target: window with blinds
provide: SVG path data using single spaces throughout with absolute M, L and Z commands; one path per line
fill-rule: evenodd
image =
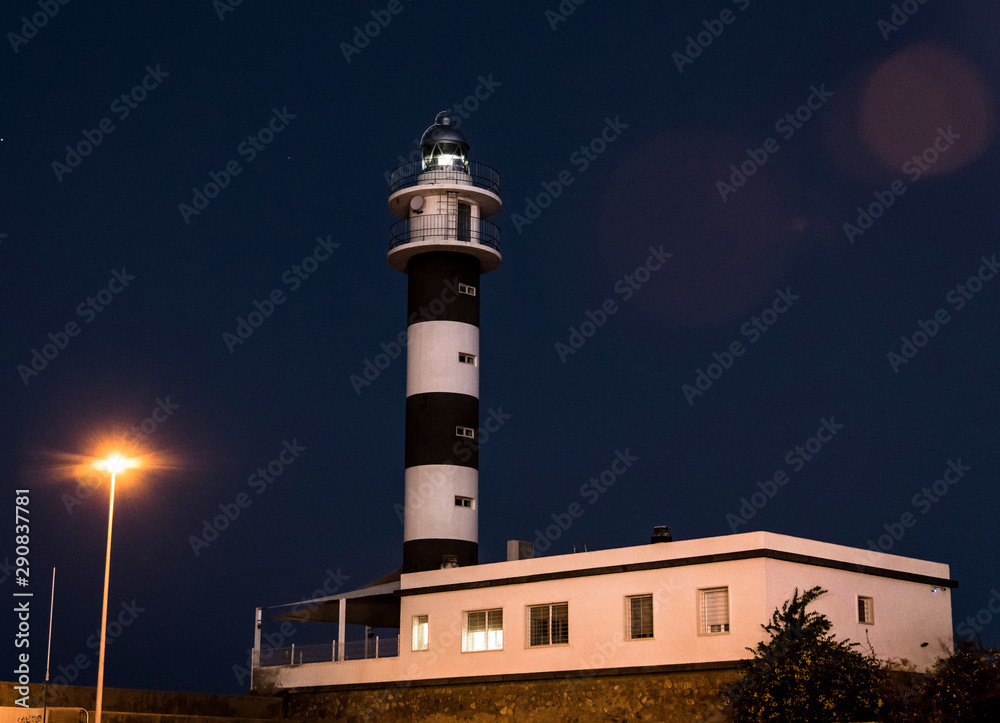
M 428 649 L 428 615 L 413 616 L 412 645 L 412 651 L 420 651 Z
M 728 587 L 719 587 L 699 590 L 699 597 L 701 634 L 725 633 L 730 631 Z
M 627 623 L 628 637 L 633 640 L 653 637 L 653 594 L 644 594 L 626 597 L 628 617 Z
M 528 643 L 530 647 L 551 645 L 568 644 L 568 602 L 540 605 L 529 607 L 528 624 Z
M 491 650 L 501 650 L 503 646 L 503 620 L 502 609 L 494 609 L 490 610 L 470 611 L 466 613 L 465 626 L 463 637 L 463 652 L 469 652 Z
M 873 598 L 865 596 L 858 596 L 858 619 L 859 623 L 869 624 L 873 624 L 874 620 L 873 609 Z

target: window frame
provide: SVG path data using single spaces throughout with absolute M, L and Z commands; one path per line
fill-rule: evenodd
M 503 651 L 503 607 L 463 611 L 462 646 L 462 653 L 472 653 L 498 651 Z M 479 631 L 469 632 L 470 615 L 484 614 L 484 629 L 481 633 L 485 635 L 485 648 L 476 648 L 470 645 L 470 635 L 478 634 Z M 491 623 L 495 624 L 499 617 L 499 627 L 491 627 Z M 495 644 L 499 639 L 499 645 Z M 495 635 L 498 631 L 499 635 Z
M 874 600 L 873 596 L 857 595 L 858 624 L 869 625 L 874 625 Z M 862 607 L 866 600 L 868 604 Z
M 568 601 L 560 601 L 562 602 L 533 604 L 526 606 L 527 612 L 525 616 L 526 628 L 526 634 L 525 647 L 529 649 L 560 647 L 569 647 L 569 624 Z M 532 611 L 545 609 L 547 613 L 545 637 L 547 642 L 532 643 Z M 557 622 L 557 618 L 553 611 L 557 607 L 562 607 L 565 611 L 564 624 L 565 642 L 553 642 L 554 634 L 554 628 Z
M 698 624 L 698 636 L 710 636 L 731 634 L 732 627 L 731 620 L 731 610 L 729 590 L 729 585 L 718 585 L 715 586 L 697 589 Z M 711 630 L 712 625 L 707 618 L 706 601 L 707 597 L 706 593 L 713 593 L 724 590 L 726 598 L 725 611 L 725 623 L 716 623 L 725 629 L 714 631 Z
M 465 284 L 462 282 L 458 282 L 458 289 L 459 293 L 465 294 L 471 296 L 477 296 L 477 288 L 471 285 Z
M 426 652 L 429 648 L 429 614 L 412 615 L 412 622 L 411 652 Z M 423 647 L 417 647 L 419 643 L 419 637 L 418 630 L 421 625 L 423 626 Z
M 456 425 L 456 436 L 463 438 L 470 439 L 475 439 L 475 429 L 467 427 L 460 425 Z
M 478 367 L 478 356 L 467 352 L 463 352 L 459 351 L 458 354 L 458 358 L 459 362 L 464 364 L 468 364 L 474 367 Z
M 475 498 L 468 497 L 460 495 L 455 495 L 455 506 L 468 509 L 475 509 Z M 468 505 L 463 503 L 468 502 Z
M 654 597 L 652 593 L 640 593 L 625 596 L 625 640 L 629 642 L 636 641 L 655 640 L 655 626 Z M 633 617 L 632 600 L 649 600 L 650 631 L 648 635 L 633 635 Z M 642 624 L 641 619 L 642 611 L 640 609 L 640 629 Z

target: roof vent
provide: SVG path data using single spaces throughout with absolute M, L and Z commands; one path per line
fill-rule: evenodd
M 671 542 L 673 539 L 668 526 L 654 526 L 652 535 L 650 539 L 651 543 Z

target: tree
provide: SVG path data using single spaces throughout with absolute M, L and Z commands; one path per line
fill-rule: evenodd
M 808 605 L 828 591 L 818 586 L 799 594 L 797 587 L 792 597 L 773 613 L 770 623 L 761 626 L 770 639 L 748 649 L 755 656 L 742 664 L 742 679 L 726 692 L 735 723 L 809 723 L 874 720 L 882 707 L 880 691 L 884 685 L 884 670 L 872 651 L 866 656 L 855 650 L 859 643 L 837 640 L 830 634 L 831 622 L 821 613 L 807 611 Z
M 954 653 L 937 661 L 931 670 L 904 703 L 898 713 L 892 716 L 893 721 L 921 723 L 994 723 L 1000 714 L 1000 650 L 984 647 L 980 644 L 965 642 L 958 645 Z

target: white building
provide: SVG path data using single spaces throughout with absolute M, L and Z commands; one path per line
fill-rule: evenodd
M 265 615 L 258 608 L 252 686 L 261 691 L 327 686 L 408 685 L 416 682 L 488 680 L 735 667 L 763 637 L 761 626 L 794 593 L 819 585 L 829 591 L 812 608 L 827 615 L 838 638 L 870 643 L 882 659 L 903 658 L 923 670 L 953 644 L 949 568 L 942 564 L 763 532 L 673 542 L 662 527 L 649 545 L 539 558 L 519 554 L 518 543 L 510 544 L 507 562 L 478 565 L 478 482 L 479 276 L 500 266 L 499 230 L 486 219 L 500 211 L 499 176 L 492 168 L 467 161 L 468 143 L 447 115 L 441 113 L 422 138 L 423 160 L 400 167 L 393 175 L 388 206 L 401 220 L 393 227 L 388 264 L 408 276 L 409 291 L 403 568 L 387 577 L 351 592 L 284 607 L 273 620 L 337 624 L 329 644 L 275 650 L 261 647 Z M 400 631 L 352 646 L 347 643 L 347 624 Z

